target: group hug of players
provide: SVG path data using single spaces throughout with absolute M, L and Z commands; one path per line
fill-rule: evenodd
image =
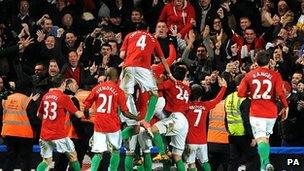
M 66 82 L 59 74 L 53 78 L 54 87 L 43 97 L 37 114 L 42 118 L 42 124 L 40 141 L 42 161 L 37 167 L 38 171 L 45 170 L 51 162 L 53 149 L 66 154 L 70 162 L 70 169 L 75 170 L 81 170 L 73 143 L 66 133 L 66 111 L 78 117 L 88 119 L 92 117 L 91 113 L 94 113 L 94 132 L 92 138 L 91 150 L 94 154 L 91 161 L 91 170 L 97 170 L 102 159 L 102 154 L 107 151 L 111 152 L 109 171 L 119 170 L 120 156 L 119 150 L 122 145 L 122 140 L 126 140 L 129 144 L 125 159 L 125 170 L 133 170 L 134 155 L 143 156 L 142 165 L 137 167 L 138 170 L 152 170 L 152 160 L 150 152 L 153 143 L 158 147 L 159 153 L 155 158 L 163 162 L 163 170 L 169 170 L 174 163 L 178 171 L 186 170 L 185 162 L 188 166 L 188 170 L 196 170 L 196 158 L 204 170 L 210 171 L 211 169 L 208 163 L 208 155 L 206 133 L 206 121 L 209 111 L 217 105 L 223 98 L 226 90 L 227 84 L 224 79 L 218 77 L 218 82 L 221 89 L 217 96 L 211 101 L 201 102 L 203 91 L 202 86 L 196 85 L 189 86 L 185 79 L 188 69 L 183 65 L 176 65 L 170 70 L 169 66 L 173 63 L 176 57 L 174 47 L 170 44 L 170 57 L 165 59 L 158 41 L 149 33 L 145 31 L 136 31 L 127 35 L 121 48 L 120 57 L 124 59 L 123 70 L 120 76 L 115 68 L 108 68 L 106 75 L 106 81 L 94 87 L 83 103 L 84 110 L 80 111 L 75 107 L 69 97 L 63 93 Z M 263 98 L 271 99 L 276 90 L 281 92 L 276 85 L 273 89 L 267 89 L 278 80 L 281 81 L 276 72 L 270 72 L 274 76 L 268 81 L 261 81 L 268 87 L 253 91 L 254 96 L 259 95 L 261 89 Z M 268 156 L 261 158 L 261 170 L 270 166 Z M 154 52 L 160 59 L 161 63 L 151 65 L 151 56 Z M 243 83 L 243 96 L 247 96 L 246 91 L 252 91 L 247 83 Z M 164 143 L 162 136 L 170 136 L 170 142 Z M 284 106 L 287 107 L 286 99 L 279 93 Z M 125 122 L 127 126 L 121 132 L 121 122 Z M 157 120 L 154 124 L 150 123 L 152 119 Z M 188 152 L 184 154 L 185 146 Z M 260 78 L 255 78 L 259 82 Z M 166 145 L 170 144 L 170 148 Z

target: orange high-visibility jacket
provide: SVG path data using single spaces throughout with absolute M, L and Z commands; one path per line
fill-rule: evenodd
M 210 110 L 209 117 L 208 133 L 207 138 L 207 142 L 216 143 L 228 144 L 228 133 L 225 127 L 225 119 L 224 100 L 221 101 L 221 102 L 216 105 L 214 109 Z
M 10 136 L 28 138 L 32 138 L 34 137 L 34 133 L 29 121 L 26 110 L 29 103 L 31 99 L 27 96 L 23 94 L 19 93 L 14 93 L 10 95 L 9 95 L 7 99 L 3 101 L 3 126 L 1 134 L 3 136 Z

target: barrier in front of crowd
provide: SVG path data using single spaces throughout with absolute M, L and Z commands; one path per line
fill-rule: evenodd
M 271 147 L 271 154 L 270 159 L 276 170 L 281 171 L 303 171 L 304 169 L 304 147 Z M 34 145 L 33 148 L 34 155 L 39 157 L 40 148 L 39 145 Z M 7 152 L 7 147 L 4 145 L 0 145 L 0 156 L 4 156 L 2 155 Z M 151 150 L 151 154 L 156 154 L 159 150 L 155 147 L 154 146 Z M 120 147 L 120 151 L 123 155 L 126 151 L 126 148 L 122 147 L 121 149 Z

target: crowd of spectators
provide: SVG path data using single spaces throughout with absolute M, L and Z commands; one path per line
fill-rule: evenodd
M 217 76 L 223 76 L 228 83 L 227 95 L 235 89 L 234 79 L 238 74 L 247 72 L 256 67 L 255 54 L 261 49 L 265 49 L 272 54 L 271 68 L 279 72 L 285 82 L 285 92 L 288 97 L 290 111 L 287 120 L 283 122 L 278 121 L 271 143 L 278 146 L 304 146 L 304 139 L 301 132 L 304 122 L 303 108 L 304 104 L 304 80 L 303 76 L 304 66 L 304 0 L 298 0 L 139 0 L 19 0 L 0 0 L 0 98 L 4 99 L 10 91 L 17 90 L 26 94 L 37 93 L 44 94 L 51 86 L 51 78 L 61 72 L 67 78 L 74 78 L 81 89 L 89 89 L 105 79 L 104 73 L 107 68 L 114 67 L 120 71 L 123 60 L 119 58 L 119 49 L 124 38 L 130 31 L 135 31 L 138 25 L 144 23 L 149 26 L 149 30 L 159 41 L 166 59 L 169 55 L 169 45 L 174 44 L 177 54 L 176 63 L 184 63 L 188 68 L 187 81 L 191 84 L 196 83 L 201 84 L 205 91 L 202 99 L 207 100 L 214 98 L 218 91 Z M 155 63 L 159 62 L 156 56 L 152 58 Z

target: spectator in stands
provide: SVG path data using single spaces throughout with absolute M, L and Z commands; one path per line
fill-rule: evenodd
M 19 3 L 19 7 L 18 5 L 19 10 L 17 15 L 12 15 L 12 28 L 13 28 L 15 32 L 19 33 L 22 29 L 21 24 L 24 23 L 25 23 L 30 26 L 33 21 L 33 19 L 30 15 L 30 10 L 29 12 L 30 5 L 28 1 L 26 0 L 21 0 Z
M 124 25 L 126 25 L 126 29 L 123 32 L 123 36 L 128 35 L 126 34 L 136 30 L 138 24 L 143 23 L 145 23 L 143 13 L 141 9 L 139 8 L 134 8 L 132 11 L 130 21 L 126 20 L 129 21 Z
M 298 125 L 300 124 L 301 113 L 297 110 L 298 102 L 298 94 L 293 92 L 292 91 L 291 86 L 288 82 L 284 82 L 284 89 L 283 89 L 288 101 L 289 110 L 287 119 L 285 121 L 281 122 L 279 121 L 280 130 L 282 139 L 281 146 L 289 147 L 292 146 L 300 146 L 304 145 L 299 139 L 298 136 L 300 136 L 300 130 L 297 130 L 302 126 Z M 279 106 L 281 107 L 280 103 Z
M 53 29 L 53 22 L 49 15 L 47 14 L 44 15 L 38 20 L 36 24 L 39 27 L 37 28 L 41 28 L 43 33 L 46 34 L 52 34 L 53 36 L 57 36 L 56 35 L 53 31 L 53 35 L 51 32 L 52 27 Z
M 293 75 L 291 80 L 292 92 L 295 93 L 297 92 L 297 86 L 299 82 L 303 77 L 303 73 L 299 71 L 296 71 Z
M 289 58 L 291 58 L 289 54 L 283 51 L 288 47 L 285 46 L 283 47 L 279 45 L 274 48 L 273 57 L 273 59 L 275 63 L 275 68 L 281 75 L 283 80 L 287 81 L 291 80 L 292 74 L 295 67 L 293 61 Z
M 103 43 L 101 46 L 100 52 L 94 56 L 93 63 L 95 63 L 95 64 L 98 68 L 98 72 L 96 73 L 100 73 L 105 71 L 109 66 L 109 61 L 112 59 L 111 54 L 111 45 L 107 43 Z M 119 64 L 116 66 L 117 67 Z
M 214 17 L 216 16 L 216 12 L 218 9 L 218 5 L 220 4 L 220 0 L 213 0 L 211 3 L 211 0 L 198 0 L 200 1 L 194 0 L 190 0 L 191 3 L 195 9 L 196 18 L 195 16 L 196 22 L 196 28 L 198 32 L 202 32 L 204 29 L 206 25 L 211 25 L 212 22 Z
M 240 47 L 238 53 L 239 59 L 238 59 L 241 63 L 245 63 L 247 62 L 251 63 L 253 62 L 254 54 L 254 50 L 263 48 L 265 44 L 265 41 L 263 37 L 264 36 L 258 37 L 254 28 L 252 27 L 247 27 L 244 32 L 244 36 L 243 37 L 235 33 L 232 34 L 232 40 L 237 43 L 238 46 Z
M 74 19 L 72 15 L 73 14 L 67 13 L 63 15 L 61 19 L 61 23 L 63 28 L 66 30 L 73 30 L 74 26 Z
M 55 59 L 51 59 L 49 62 L 47 72 L 47 74 L 43 76 L 39 77 L 39 81 L 38 79 L 36 84 L 35 82 L 33 85 L 33 92 L 36 93 L 44 94 L 45 93 L 52 87 L 52 80 L 51 82 L 52 77 L 53 77 L 60 73 L 60 69 L 56 60 Z M 36 77 L 38 76 L 33 76 Z
M 60 72 L 60 69 L 58 64 L 56 60 L 55 59 L 51 59 L 49 62 L 48 69 L 48 73 L 50 77 L 52 77 L 56 75 Z
M 172 43 L 174 44 L 176 50 L 177 48 L 177 42 L 175 37 L 168 34 L 169 30 L 168 27 L 165 22 L 161 21 L 159 21 L 156 26 L 156 29 L 154 35 L 158 40 L 159 42 L 165 57 L 166 58 L 168 58 L 169 54 L 169 44 Z
M 64 54 L 68 54 L 69 50 L 73 49 L 77 49 L 79 46 L 80 42 L 78 41 L 78 37 L 76 35 L 73 31 L 66 31 L 64 37 L 64 42 L 62 46 L 62 53 Z M 66 59 L 65 61 L 67 61 Z
M 135 1 L 123 0 L 119 0 L 115 1 L 107 0 L 109 1 L 105 1 L 111 10 L 110 11 L 110 17 L 112 12 L 122 15 L 121 16 L 123 21 L 128 20 L 131 15 L 133 7 L 135 6 Z M 136 6 L 138 6 L 137 4 Z
M 177 27 L 177 37 L 182 38 L 191 30 L 195 21 L 195 12 L 193 7 L 189 2 L 188 0 L 173 0 L 173 1 L 165 5 L 159 18 L 159 21 L 162 21 L 166 23 L 169 28 Z
M 245 16 L 243 17 L 241 17 L 239 21 L 240 31 L 236 33 L 239 33 L 240 35 L 244 35 L 244 33 L 246 29 L 247 28 L 251 26 L 251 19 L 250 21 L 249 17 Z
M 197 83 L 202 79 L 204 74 L 211 74 L 212 65 L 211 60 L 208 56 L 207 49 L 205 45 L 204 44 L 200 44 L 195 50 L 197 51 L 191 54 L 190 55 L 191 50 L 193 47 L 193 43 L 195 40 L 195 35 L 193 31 L 190 31 L 189 33 L 189 37 L 188 44 L 182 56 L 182 61 L 185 62 L 185 63 L 189 69 L 190 75 L 190 80 L 192 80 Z
M 119 53 L 118 49 L 118 45 L 117 41 L 113 40 L 111 40 L 107 43 L 110 45 L 111 49 L 108 65 L 108 67 L 113 67 L 117 69 L 120 74 L 120 70 L 119 66 L 123 61 L 119 56 L 118 51 Z
M 77 83 L 80 88 L 83 88 L 87 86 L 92 85 L 96 83 L 96 79 L 90 75 L 89 71 L 84 69 L 84 68 L 80 62 L 79 61 L 80 56 L 81 58 L 82 52 L 79 53 L 80 50 L 76 51 L 74 50 L 70 50 L 68 54 L 68 63 L 65 64 L 62 68 L 61 72 L 65 77 L 66 78 L 71 78 L 75 79 Z
M 45 64 L 45 65 L 53 58 L 57 60 L 60 67 L 64 64 L 63 54 L 62 53 L 61 46 L 61 42 L 58 41 L 60 40 L 55 38 L 57 37 L 50 35 L 47 36 L 43 31 L 37 31 L 37 39 L 38 43 L 36 45 L 36 52 L 39 52 L 35 55 L 39 55 L 35 58 L 37 58 L 37 62 L 41 62 Z
M 122 20 L 122 14 L 118 13 L 120 12 L 111 11 L 110 14 L 109 22 L 108 24 L 110 28 L 115 34 L 120 33 L 122 32 L 125 26 L 124 25 L 124 21 L 126 20 Z

